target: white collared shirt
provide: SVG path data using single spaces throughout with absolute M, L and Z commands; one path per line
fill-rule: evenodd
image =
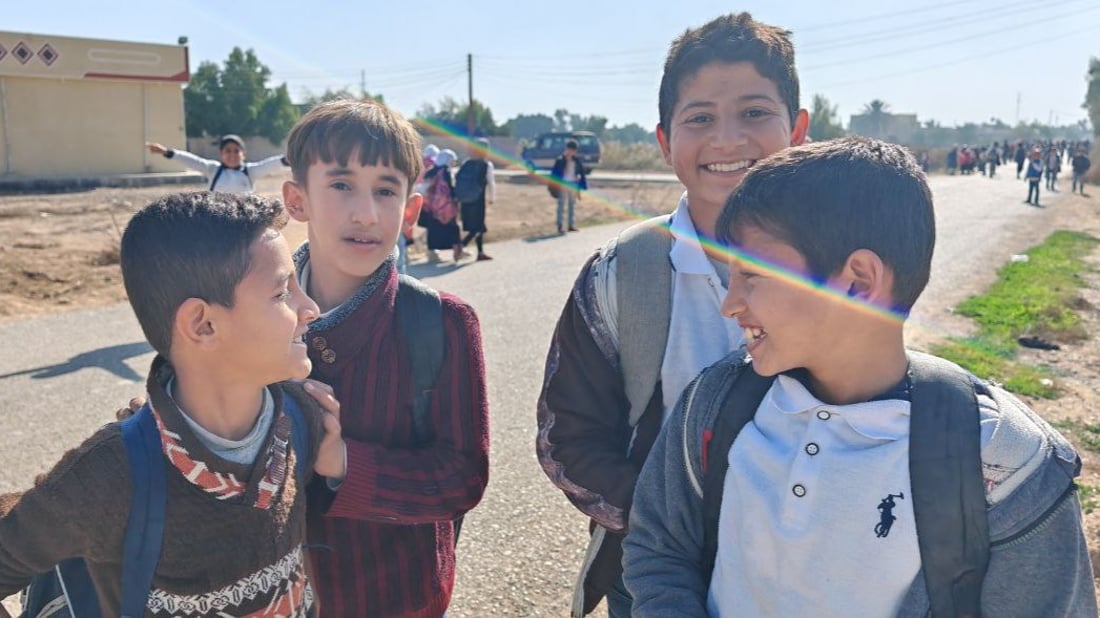
M 826 405 L 813 396 L 797 379 L 783 375 L 778 377 L 757 410 L 754 420 L 745 426 L 730 449 L 719 521 L 718 553 L 708 596 L 708 612 L 713 616 L 894 616 L 921 567 L 911 499 L 908 453 L 910 402 L 892 399 L 841 406 Z
M 670 257 L 673 271 L 671 296 L 672 300 L 668 337 L 661 369 L 661 375 L 664 418 L 668 417 L 684 389 L 698 373 L 743 344 L 743 331 L 736 320 L 723 317 L 719 311 L 727 290 L 726 283 L 718 274 L 702 248 L 688 210 L 686 192 L 672 216 L 671 226 L 673 242 Z

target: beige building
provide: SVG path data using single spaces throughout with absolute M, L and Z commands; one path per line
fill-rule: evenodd
M 185 144 L 182 86 L 189 80 L 188 53 L 186 46 L 135 43 L 0 31 L 0 179 L 33 178 L 70 178 L 180 170 L 178 165 L 147 152 L 143 145 L 146 140 L 172 144 Z

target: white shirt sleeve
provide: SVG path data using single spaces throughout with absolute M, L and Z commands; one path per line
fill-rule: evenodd
M 496 192 L 494 165 L 491 161 L 487 160 L 485 193 L 486 203 L 495 202 Z
M 285 155 L 280 154 L 255 162 L 249 162 L 245 164 L 251 177 L 260 177 L 274 174 L 288 168 L 283 164 L 283 159 Z
M 189 168 L 199 172 L 206 176 L 209 180 L 221 164 L 220 162 L 200 157 L 192 153 L 183 150 L 173 149 L 173 156 L 169 159 L 177 161 Z

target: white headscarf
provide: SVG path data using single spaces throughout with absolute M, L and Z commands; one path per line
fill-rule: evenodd
M 439 154 L 440 150 L 435 144 L 428 144 L 423 150 L 422 155 L 424 159 L 430 159 L 434 161 L 434 157 Z
M 452 149 L 443 149 L 434 157 L 434 164 L 437 166 L 447 166 L 457 159 L 457 155 Z

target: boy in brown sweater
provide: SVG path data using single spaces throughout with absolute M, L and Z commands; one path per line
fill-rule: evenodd
M 203 192 L 171 195 L 144 207 L 128 224 L 121 246 L 123 278 L 130 302 L 148 340 L 156 352 L 146 386 L 165 459 L 166 505 L 162 547 L 145 606 L 145 616 L 255 615 L 316 616 L 316 609 L 303 555 L 306 484 L 310 472 L 341 480 L 345 466 L 337 403 L 315 383 L 301 388 L 282 381 L 307 377 L 312 367 L 302 338 L 319 309 L 297 284 L 289 248 L 280 231 L 287 219 L 281 203 L 255 196 Z M 0 496 L 0 599 L 24 588 L 34 576 L 69 558 L 83 557 L 98 595 L 103 616 L 120 615 L 122 544 L 132 500 L 131 471 L 118 423 L 111 423 L 69 453 L 28 491 Z M 307 452 L 295 452 L 288 398 L 293 398 L 308 430 Z M 325 405 L 321 411 L 309 394 Z

